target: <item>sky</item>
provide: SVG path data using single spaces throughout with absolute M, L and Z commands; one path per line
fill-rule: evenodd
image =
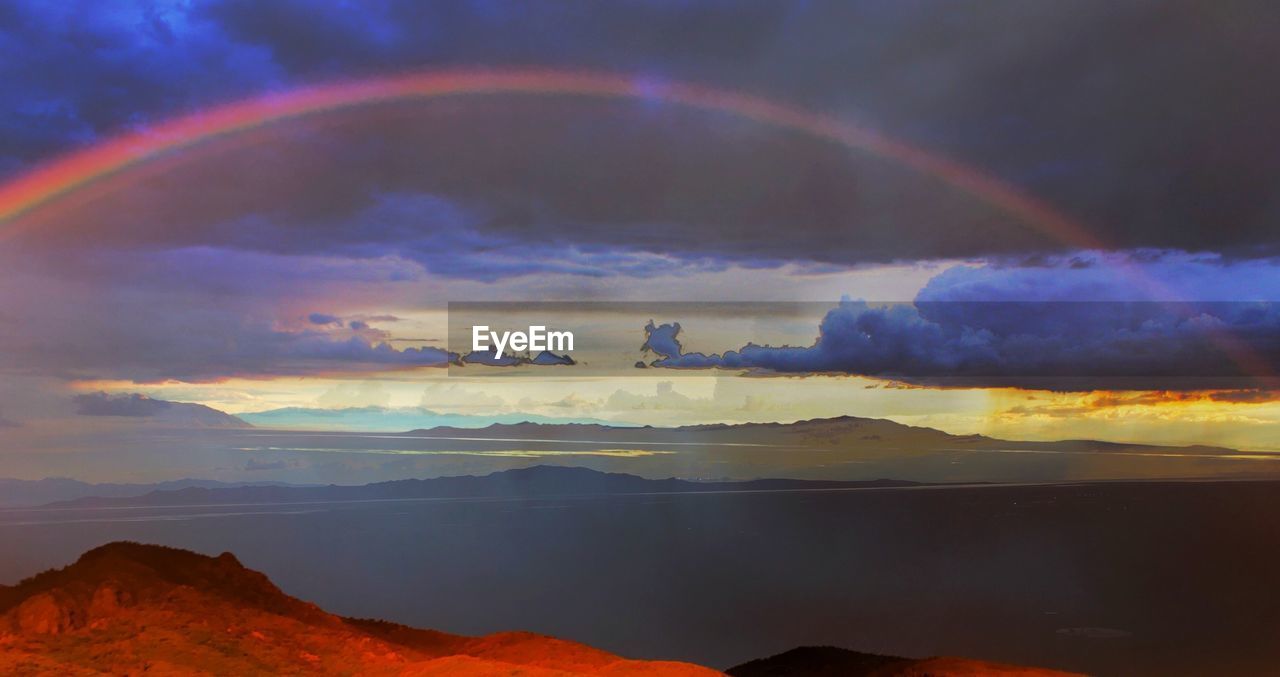
M 1279 89 L 1264 82 L 1277 57 L 1280 11 L 1268 2 L 794 2 L 387 2 L 6 2 L 0 15 L 0 247 L 0 437 L 113 418 L 128 407 L 84 407 L 84 394 L 197 403 L 238 415 L 281 408 L 418 408 L 473 417 L 477 425 L 504 415 L 662 425 L 859 415 L 1027 440 L 1075 437 L 1274 449 L 1280 436 L 1280 314 Z M 749 332 L 715 331 L 688 315 L 626 317 L 620 346 L 651 366 L 642 372 L 587 377 L 566 366 L 509 379 L 449 368 L 447 304 L 472 301 L 827 303 L 812 317 L 760 316 Z

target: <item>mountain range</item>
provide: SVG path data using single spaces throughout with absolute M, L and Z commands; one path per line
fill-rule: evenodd
M 35 480 L 0 478 L 0 508 L 34 506 L 86 497 L 110 498 L 134 497 L 157 491 L 170 491 L 196 487 L 210 489 L 246 486 L 289 486 L 275 482 L 227 482 L 188 478 L 152 483 L 89 483 L 67 478 L 47 478 Z
M 107 417 L 119 419 L 130 419 L 151 424 L 192 428 L 246 428 L 251 426 L 242 419 L 203 404 L 156 399 L 140 393 L 111 394 L 104 392 L 92 392 L 77 395 L 73 399 L 78 415 L 92 417 Z
M 432 499 L 465 499 L 682 493 L 816 490 L 906 487 L 920 485 L 913 482 L 890 480 L 854 481 L 767 479 L 744 481 L 693 481 L 673 478 L 649 479 L 622 473 L 606 473 L 580 467 L 534 466 L 476 476 L 468 475 L 421 479 L 409 479 L 358 485 L 299 486 L 279 485 L 225 486 L 191 486 L 153 491 L 139 496 L 87 497 L 51 503 L 48 507 L 103 508 L 107 507 L 323 502 Z
M 596 469 L 627 471 L 654 478 L 717 467 L 734 468 L 736 480 L 757 477 L 809 477 L 805 485 L 799 479 L 725 483 L 593 474 L 567 469 L 553 477 L 551 469 L 485 477 L 442 477 L 426 480 L 407 479 L 364 484 L 315 486 L 302 477 L 303 486 L 295 481 L 225 483 L 190 479 L 150 485 L 113 484 L 91 485 L 66 479 L 0 480 L 0 507 L 29 506 L 71 501 L 80 506 L 141 504 L 158 505 L 231 502 L 319 501 L 510 495 L 750 490 L 762 488 L 828 488 L 864 486 L 870 478 L 908 476 L 929 483 L 1036 480 L 990 474 L 992 466 L 976 466 L 966 475 L 945 462 L 950 454 L 969 452 L 1017 453 L 1020 459 L 1078 458 L 1082 463 L 1072 475 L 1052 466 L 1046 475 L 1054 479 L 1097 479 L 1158 477 L 1259 476 L 1271 473 L 1269 464 L 1241 465 L 1238 459 L 1249 456 L 1227 448 L 1204 446 L 1175 447 L 1089 440 L 1011 441 L 979 435 L 956 435 L 926 427 L 910 426 L 888 420 L 845 416 L 788 423 L 713 424 L 667 428 L 619 426 L 595 423 L 496 423 L 481 428 L 442 426 L 369 436 L 358 433 L 257 432 L 284 437 L 256 450 L 268 454 L 288 453 L 298 459 L 312 446 L 330 447 L 327 451 L 405 451 L 416 453 L 528 449 L 527 461 L 513 455 L 505 467 L 520 467 L 539 458 L 540 451 L 563 455 L 571 452 L 634 453 L 643 459 L 628 465 L 596 465 Z M 945 470 L 930 473 L 904 463 L 927 456 Z M 223 432 L 230 445 L 241 446 L 240 431 Z M 589 457 L 575 457 L 574 465 L 592 465 Z M 822 479 L 843 474 L 857 481 Z M 1115 458 L 1112 467 L 1099 464 Z M 851 477 L 847 469 L 862 469 Z M 1160 463 L 1132 464 L 1155 459 Z
M 407 429 L 407 432 L 390 433 L 412 438 L 468 439 L 510 441 L 589 441 L 614 444 L 657 443 L 695 445 L 784 446 L 798 448 L 852 447 L 904 451 L 923 449 L 983 450 L 1016 448 L 1029 451 L 1078 452 L 1148 452 L 1175 451 L 1180 454 L 1222 454 L 1236 451 L 1228 448 L 1203 445 L 1171 446 L 1083 439 L 1047 441 L 1014 441 L 979 435 L 958 435 L 927 427 L 908 425 L 885 419 L 844 416 L 779 423 L 725 423 L 664 427 L 618 425 L 604 422 L 568 420 L 514 413 L 497 417 L 439 413 L 421 408 L 360 407 L 340 409 L 288 408 L 239 415 L 237 419 L 257 427 L 323 431 L 384 432 Z
M 480 439 L 520 441 L 588 441 L 621 445 L 641 443 L 650 444 L 708 445 L 787 448 L 792 450 L 843 448 L 847 449 L 909 451 L 920 449 L 941 450 L 1000 450 L 1013 448 L 1032 451 L 1073 452 L 1154 452 L 1175 451 L 1180 454 L 1233 454 L 1233 449 L 1203 445 L 1167 446 L 1081 439 L 1049 441 L 1011 441 L 980 435 L 956 435 L 928 427 L 907 425 L 886 419 L 841 416 L 784 423 L 707 424 L 664 428 L 645 426 L 628 427 L 594 423 L 549 424 L 530 422 L 495 424 L 482 428 L 440 426 L 428 429 L 416 429 L 402 434 L 409 437 Z

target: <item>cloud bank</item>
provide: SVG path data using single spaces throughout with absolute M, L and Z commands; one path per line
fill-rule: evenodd
M 941 385 L 989 387 L 1023 387 L 1055 390 L 1130 389 L 1197 389 L 1251 385 L 1251 379 L 1273 376 L 1280 365 L 1280 303 L 1175 304 L 1105 302 L 1093 303 L 928 302 L 880 305 L 846 300 L 825 314 L 813 344 L 804 347 L 750 345 L 716 354 L 684 351 L 679 339 L 680 323 L 647 324 L 643 349 L 659 356 L 648 365 L 659 368 L 760 370 L 784 374 L 839 373 Z
M 323 81 L 459 65 L 594 68 L 636 76 L 639 81 L 685 80 L 750 92 L 842 117 L 970 164 L 1064 209 L 1091 226 L 1107 248 L 1228 249 L 1242 257 L 1275 253 L 1277 145 L 1280 93 L 1256 83 L 1257 67 L 1280 59 L 1270 28 L 1280 10 L 1267 3 L 1068 3 L 993 2 L 980 8 L 940 6 L 925 12 L 873 2 L 827 2 L 769 5 L 664 3 L 441 5 L 404 0 L 318 9 L 312 3 L 210 0 L 185 4 L 126 3 L 100 7 L 19 1 L 0 11 L 0 93 L 10 104 L 0 115 L 0 172 L 16 173 L 61 152 L 211 105 Z M 104 233 L 123 229 L 147 242 L 219 244 L 269 252 L 308 250 L 384 253 L 398 244 L 426 253 L 424 225 L 378 212 L 387 195 L 442 200 L 427 221 L 470 224 L 466 237 L 533 246 L 575 244 L 589 260 L 621 248 L 666 255 L 853 263 L 1062 250 L 1075 246 L 1008 223 L 1008 216 L 886 162 L 751 123 L 666 108 L 652 100 L 620 105 L 574 101 L 501 101 L 385 109 L 267 136 L 196 167 L 178 166 L 131 199 L 112 197 L 92 214 Z M 517 254 L 489 264 L 489 274 L 517 274 L 521 260 Z M 478 275 L 477 265 L 459 259 L 455 274 Z M 1087 54 L 1078 49 L 1080 35 L 1092 36 Z M 434 264 L 446 272 L 454 262 L 441 256 Z

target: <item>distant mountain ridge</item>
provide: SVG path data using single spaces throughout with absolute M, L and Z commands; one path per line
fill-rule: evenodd
M 0 478 L 0 507 L 12 507 L 35 506 L 87 497 L 114 498 L 140 496 L 155 491 L 179 490 L 191 487 L 212 488 L 228 488 L 244 486 L 303 486 L 277 482 L 228 482 L 187 478 L 150 483 L 88 483 L 68 478 L 47 478 L 36 480 Z
M 976 434 L 958 435 L 927 427 L 907 425 L 886 419 L 842 416 L 830 418 L 808 419 L 789 423 L 763 422 L 701 424 L 676 427 L 622 426 L 593 423 L 546 424 L 531 422 L 508 424 L 499 423 L 480 428 L 464 428 L 448 426 L 412 430 L 401 434 L 410 436 L 476 438 L 500 438 L 553 441 L 590 440 L 621 444 L 643 442 L 734 444 L 757 446 L 826 447 L 853 445 L 869 448 L 916 446 L 961 450 L 1006 449 L 1010 448 L 1067 452 L 1078 451 L 1145 451 L 1176 450 L 1181 453 L 1233 453 L 1234 449 L 1202 445 L 1172 446 L 1090 440 L 1020 441 L 1000 439 Z
M 979 435 L 955 435 L 927 427 L 911 426 L 888 420 L 845 416 L 785 423 L 706 424 L 670 428 L 617 426 L 598 423 L 495 423 L 482 428 L 444 426 L 379 436 L 389 439 L 458 440 L 471 444 L 508 441 L 514 445 L 592 447 L 670 451 L 703 448 L 756 448 L 782 458 L 804 453 L 815 463 L 824 463 L 834 449 L 858 458 L 893 457 L 920 452 L 1011 451 L 1073 453 L 1159 455 L 1164 454 L 1216 456 L 1237 453 L 1227 448 L 1203 446 L 1174 447 L 1086 440 L 1010 441 Z M 498 472 L 480 478 L 464 476 L 389 481 L 363 485 L 219 487 L 197 485 L 145 493 L 141 498 L 125 499 L 116 494 L 90 498 L 84 495 L 48 501 L 70 506 L 170 505 L 236 502 L 274 502 L 424 498 L 689 491 L 739 491 L 768 486 L 798 488 L 852 488 L 869 484 L 865 480 L 760 480 L 717 484 L 674 479 L 647 479 L 634 475 L 621 475 L 563 468 L 556 470 L 548 467 Z M 904 481 L 891 486 L 905 486 L 913 483 Z M 890 480 L 875 480 L 887 487 Z
M 629 474 L 601 472 L 585 468 L 554 466 L 535 466 L 527 468 L 501 471 L 479 476 L 467 475 L 422 479 L 406 479 L 362 485 L 206 487 L 193 486 L 179 489 L 155 491 L 141 496 L 112 498 L 89 497 L 53 503 L 46 507 L 68 507 L 87 508 L 106 507 L 308 502 L 421 499 L 619 495 L 657 493 L 684 493 L 909 487 L 920 483 L 891 480 L 853 481 L 772 479 L 707 482 L 676 479 L 648 479 Z
M 759 422 L 698 424 L 673 427 L 622 425 L 599 421 L 574 421 L 521 414 L 478 416 L 459 414 L 440 414 L 424 408 L 357 407 L 341 409 L 286 408 L 239 415 L 238 419 L 252 426 L 324 431 L 385 432 L 417 425 L 424 416 L 433 420 L 431 427 L 415 427 L 397 434 L 409 437 L 501 438 L 516 441 L 594 441 L 614 443 L 697 443 L 829 447 L 854 444 L 867 448 L 928 447 L 961 450 L 993 450 L 1013 448 L 1032 451 L 1082 452 L 1175 450 L 1183 454 L 1223 454 L 1237 451 L 1229 448 L 1205 445 L 1175 446 L 1079 439 L 1044 441 L 1005 440 L 978 434 L 958 435 L 923 426 L 913 426 L 886 419 L 845 416 L 801 420 L 787 423 Z M 478 421 L 492 421 L 482 427 Z
M 129 419 L 168 426 L 203 428 L 251 428 L 250 424 L 240 418 L 203 404 L 172 401 L 153 398 L 141 393 L 120 393 L 114 394 L 100 391 L 80 394 L 72 398 L 78 415 L 92 417 L 110 417 L 120 419 Z

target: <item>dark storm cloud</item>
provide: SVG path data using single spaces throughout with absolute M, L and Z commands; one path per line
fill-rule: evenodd
M 1234 300 L 1280 301 L 1280 259 L 1237 260 L 1217 255 L 1138 250 L 1131 252 L 1037 257 L 1036 261 L 995 261 L 983 266 L 953 266 L 933 277 L 919 293 L 916 300 L 935 302 L 960 301 L 1132 301 L 1177 299 L 1212 302 Z
M 560 355 L 544 350 L 533 356 L 507 354 L 496 355 L 491 351 L 472 351 L 462 355 L 458 361 L 459 365 L 471 364 L 495 367 L 514 367 L 530 365 L 535 366 L 571 366 L 577 363 L 570 355 Z
M 1272 261 L 1231 261 L 1209 256 L 1137 254 L 1077 254 L 1009 265 L 954 266 L 933 277 L 910 303 L 883 304 L 845 301 L 824 316 L 812 345 L 775 347 L 751 344 L 715 355 L 686 351 L 680 342 L 680 323 L 647 324 L 644 349 L 658 356 L 651 366 L 688 369 L 724 368 L 765 370 L 782 373 L 832 372 L 900 379 L 917 383 L 965 386 L 1016 386 L 1062 390 L 1105 388 L 1187 390 L 1220 387 L 1258 392 L 1248 378 L 1280 373 L 1280 268 Z M 1188 300 L 1180 303 L 1152 302 L 1167 295 Z
M 323 313 L 312 313 L 308 315 L 308 321 L 313 324 L 318 325 L 322 325 L 342 324 L 342 319 L 336 316 Z
M 34 1 L 5 3 L 0 9 L 0 97 L 8 102 L 0 119 L 0 171 L 17 171 L 52 154 L 89 144 L 98 138 L 217 101 L 262 91 L 284 75 L 264 48 L 233 42 L 214 24 L 191 15 L 180 5 L 151 2 L 92 3 L 88 2 L 51 3 Z
M 496 355 L 491 351 L 471 351 L 461 356 L 461 363 L 489 366 L 502 367 L 511 367 L 519 365 L 523 363 L 519 357 L 507 354 Z
M 1275 251 L 1275 176 L 1280 175 L 1280 90 L 1264 81 L 1280 53 L 1276 5 L 1266 2 L 1010 2 L 977 5 L 908 2 L 730 3 L 320 3 L 197 2 L 192 5 L 12 3 L 0 11 L 0 94 L 13 103 L 0 113 L 0 171 L 11 171 L 108 134 L 216 103 L 305 83 L 450 65 L 537 65 L 607 69 L 658 81 L 668 78 L 750 91 L 851 119 L 981 167 L 1091 223 L 1108 246 L 1224 250 L 1250 256 Z M 556 130 L 535 111 L 521 125 L 465 107 L 441 116 L 439 137 L 461 130 L 458 143 L 434 138 L 431 154 L 411 141 L 412 159 L 386 150 L 404 135 L 393 124 L 380 139 L 368 128 L 342 133 L 318 128 L 304 144 L 311 153 L 271 168 L 264 185 L 275 187 L 300 168 L 309 189 L 258 202 L 249 194 L 240 214 L 223 194 L 245 192 L 239 182 L 211 174 L 201 201 L 186 201 L 190 236 L 262 249 L 325 247 L 350 255 L 390 250 L 404 232 L 364 222 L 354 241 L 329 228 L 309 244 L 287 222 L 313 225 L 316 215 L 356 217 L 386 194 L 432 194 L 468 210 L 481 237 L 559 247 L 566 243 L 753 261 L 795 259 L 840 263 L 1062 249 L 1063 243 L 1008 227 L 1008 216 L 956 196 L 943 186 L 877 162 L 713 116 L 683 116 L 660 110 L 646 127 L 636 118 L 656 109 L 642 104 L 629 111 L 576 116 Z M 260 238 L 246 236 L 248 216 L 273 224 Z M 442 256 L 442 274 L 482 278 L 474 266 L 450 269 Z M 493 276 L 519 275 L 517 263 L 497 263 Z M 507 133 L 485 144 L 482 137 L 496 126 Z M 228 164 L 255 178 L 253 164 Z
M 1011 386 L 1055 390 L 1112 388 L 1177 390 L 1247 384 L 1260 363 L 1273 375 L 1280 367 L 1280 305 L 1231 303 L 1173 307 L 1151 303 L 1083 303 L 923 302 L 878 306 L 848 300 L 825 314 L 814 343 L 805 347 L 748 345 L 716 355 L 682 351 L 679 323 L 647 325 L 645 349 L 659 355 L 649 366 L 676 369 L 718 368 L 764 370 L 783 374 L 838 373 L 905 380 L 910 382 L 975 387 Z

